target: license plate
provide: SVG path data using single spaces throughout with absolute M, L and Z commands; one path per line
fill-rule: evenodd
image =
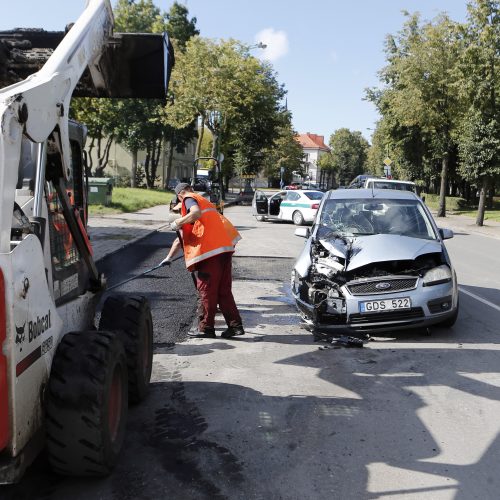
M 361 313 L 382 312 L 387 311 L 400 310 L 411 309 L 411 301 L 409 297 L 404 298 L 389 299 L 359 302 L 359 309 Z

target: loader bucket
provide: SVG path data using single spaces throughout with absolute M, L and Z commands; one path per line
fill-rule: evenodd
M 102 94 L 104 97 L 127 98 L 165 98 L 171 72 L 174 61 L 173 50 L 167 35 L 147 34 L 119 33 L 114 35 L 112 41 L 108 46 L 99 63 L 100 70 L 104 77 L 106 84 Z M 77 87 L 73 96 L 83 96 L 84 89 Z
M 174 64 L 174 54 L 172 46 L 166 34 L 132 33 L 115 33 L 109 40 L 97 64 L 102 80 L 97 88 L 87 67 L 73 93 L 74 97 L 152 98 L 165 98 L 171 71 Z M 19 29 L 0 32 L 0 88 L 22 81 L 30 75 L 40 70 L 64 37 L 65 32 L 49 32 L 39 29 Z

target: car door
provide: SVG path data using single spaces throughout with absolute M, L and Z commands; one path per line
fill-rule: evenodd
M 281 204 L 280 218 L 284 220 L 291 221 L 296 206 L 300 199 L 300 194 L 295 191 L 288 191 L 284 200 Z
M 252 215 L 256 216 L 261 215 L 267 216 L 269 208 L 269 201 L 266 195 L 263 191 L 256 190 L 254 196 L 252 204 Z
M 287 194 L 287 191 L 282 191 L 272 196 L 269 200 L 269 216 L 273 218 L 279 218 L 280 212 L 280 207 L 282 202 Z

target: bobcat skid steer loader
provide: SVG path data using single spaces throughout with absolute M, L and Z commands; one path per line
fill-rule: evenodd
M 165 98 L 174 53 L 166 35 L 113 33 L 113 17 L 109 0 L 88 0 L 86 8 L 75 24 L 65 33 L 25 30 L 0 32 L 0 483 L 16 482 L 45 445 L 52 468 L 63 475 L 106 475 L 113 469 L 124 439 L 128 402 L 138 402 L 145 397 L 150 379 L 152 362 L 152 321 L 149 305 L 143 296 L 110 295 L 104 304 L 99 325 L 95 326 L 95 309 L 107 284 L 96 268 L 87 234 L 87 183 L 83 150 L 86 128 L 68 119 L 71 96 Z

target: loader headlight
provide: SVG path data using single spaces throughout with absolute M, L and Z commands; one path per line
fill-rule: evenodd
M 452 278 L 452 274 L 450 268 L 446 265 L 441 265 L 426 272 L 423 279 L 423 286 L 432 286 L 449 282 Z

